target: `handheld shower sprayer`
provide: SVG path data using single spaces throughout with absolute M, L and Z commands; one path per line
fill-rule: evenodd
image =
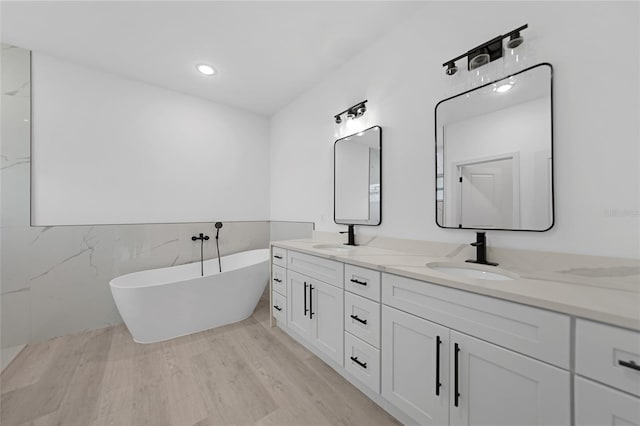
M 218 257 L 219 267 L 219 272 L 223 272 L 221 270 L 220 249 L 219 251 L 219 234 L 220 230 L 223 226 L 222 222 L 216 222 L 214 226 L 215 226 L 216 230 L 216 235 L 215 237 L 216 241 L 216 245 Z

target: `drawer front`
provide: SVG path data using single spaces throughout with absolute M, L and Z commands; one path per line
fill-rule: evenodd
M 276 265 L 272 265 L 272 286 L 273 290 L 277 292 L 286 297 L 286 269 L 282 267 Z
M 588 377 L 640 397 L 640 333 L 629 330 L 585 320 L 578 319 L 576 323 L 576 373 Z
M 359 295 L 378 302 L 380 301 L 380 281 L 381 273 L 378 271 L 346 264 L 344 265 L 344 286 L 346 290 Z
M 382 273 L 382 302 L 388 305 L 431 321 L 513 350 L 540 360 L 568 369 L 570 356 L 570 317 L 565 315 L 523 305 L 399 276 Z
M 345 317 L 344 322 L 346 331 L 358 337 L 376 348 L 380 348 L 380 303 L 346 292 L 345 293 L 345 310 L 344 308 Z
M 345 332 L 345 357 L 344 364 L 347 371 L 357 378 L 364 384 L 375 392 L 380 394 L 380 351 L 347 332 Z
M 283 328 L 286 324 L 286 312 L 287 304 L 286 297 L 276 292 L 272 292 L 272 309 L 273 315 L 276 319 L 279 325 Z
M 272 263 L 279 266 L 286 268 L 287 266 L 287 250 L 279 247 L 272 246 Z
M 575 377 L 575 426 L 640 426 L 640 399 L 600 384 L 595 383 L 580 377 Z
M 289 250 L 288 252 L 287 267 L 289 269 L 338 287 L 343 288 L 344 265 L 342 263 Z

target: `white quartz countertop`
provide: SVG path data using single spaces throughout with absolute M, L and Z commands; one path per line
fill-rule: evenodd
M 428 254 L 398 250 L 398 243 L 393 249 L 369 246 L 358 246 L 347 252 L 337 252 L 313 247 L 322 244 L 336 244 L 335 242 L 304 239 L 273 242 L 272 245 L 346 263 L 475 293 L 511 301 L 640 331 L 640 282 L 636 260 L 629 260 L 629 265 L 623 264 L 617 259 L 611 259 L 612 265 L 603 264 L 602 257 L 599 264 L 592 267 L 578 268 L 566 265 L 575 265 L 575 255 L 545 254 L 547 262 L 541 262 L 532 255 L 530 263 L 524 259 L 516 262 L 510 259 L 500 264 L 499 268 L 515 275 L 515 279 L 502 281 L 458 277 L 432 269 L 426 265 L 433 262 L 454 262 L 463 265 L 470 251 L 463 248 L 435 257 L 432 249 Z M 567 256 L 565 267 L 559 266 L 563 264 L 562 256 Z M 548 266 L 545 270 L 540 264 Z

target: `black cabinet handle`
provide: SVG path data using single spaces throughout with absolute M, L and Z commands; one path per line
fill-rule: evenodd
M 436 336 L 436 381 L 435 392 L 436 396 L 439 396 L 440 392 L 441 383 L 440 382 L 440 350 L 440 346 L 442 342 L 439 336 Z
M 274 255 L 274 258 L 278 259 L 282 259 L 283 257 L 278 255 Z
M 454 345 L 455 350 L 454 367 L 454 403 L 455 407 L 458 407 L 460 394 L 459 391 L 459 354 L 460 350 L 459 346 L 456 342 Z
M 282 280 L 277 278 L 275 278 L 272 280 L 279 283 L 283 281 Z
M 305 281 L 304 283 L 304 316 L 306 316 L 308 311 L 307 304 L 307 287 L 308 285 Z
M 274 308 L 279 311 L 282 311 L 282 307 L 281 309 L 278 305 L 274 305 Z
M 309 285 L 309 291 L 310 289 L 309 298 L 309 309 L 310 317 L 308 318 L 312 319 L 313 317 L 313 293 L 314 287 L 311 285 Z
M 625 367 L 630 368 L 637 371 L 640 371 L 640 364 L 635 363 L 633 360 L 627 361 L 620 360 L 619 359 L 618 364 Z
M 366 325 L 367 324 L 367 320 L 366 319 L 364 320 L 360 318 L 356 315 L 350 315 L 351 318 L 361 323 Z
M 358 360 L 358 358 L 356 357 L 351 356 L 350 359 L 357 364 L 363 368 L 367 369 L 367 364 L 365 361 L 364 363 Z
M 360 281 L 354 278 L 349 280 L 352 282 L 360 285 L 367 286 L 367 282 L 363 281 Z

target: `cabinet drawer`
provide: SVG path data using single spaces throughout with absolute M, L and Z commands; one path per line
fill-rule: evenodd
M 380 280 L 381 272 L 372 270 L 347 264 L 344 267 L 344 283 L 345 289 L 351 292 L 376 301 L 380 302 Z
M 273 290 L 277 292 L 286 297 L 286 269 L 282 267 L 276 265 L 272 265 L 272 286 Z
M 345 343 L 345 355 L 344 364 L 346 370 L 375 392 L 380 394 L 380 351 L 347 332 L 344 333 Z
M 640 399 L 579 377 L 575 377 L 575 422 L 576 426 L 640 426 Z
M 272 292 L 272 309 L 273 315 L 276 319 L 279 325 L 283 328 L 286 324 L 286 310 L 287 304 L 286 297 L 276 292 Z
M 345 293 L 345 318 L 344 322 L 345 326 L 345 330 L 358 337 L 373 346 L 379 348 L 380 346 L 380 303 L 346 292 Z
M 399 276 L 382 273 L 382 299 L 383 303 L 442 325 L 556 365 L 568 370 L 570 354 L 570 320 L 569 316 L 523 305 Z
M 286 268 L 287 266 L 287 250 L 279 247 L 272 246 L 272 263 L 279 266 Z
M 629 330 L 585 320 L 578 319 L 576 323 L 576 373 L 591 378 L 627 392 L 640 396 L 640 333 Z
M 342 263 L 334 261 L 288 250 L 287 267 L 289 269 L 338 287 L 343 288 L 343 278 L 344 266 Z

